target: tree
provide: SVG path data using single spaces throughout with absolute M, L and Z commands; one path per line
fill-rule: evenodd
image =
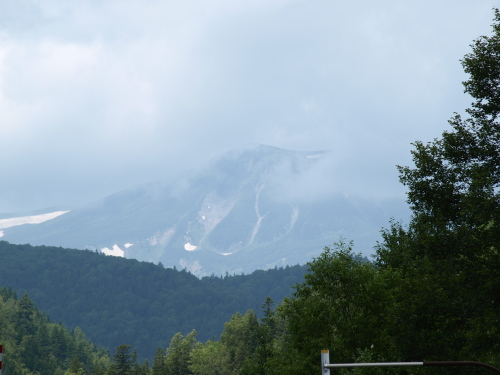
M 413 213 L 413 217 L 408 233 L 418 239 L 422 238 L 421 249 L 417 255 L 426 255 L 433 259 L 439 259 L 452 257 L 475 260 L 480 257 L 493 255 L 491 248 L 496 247 L 500 240 L 500 123 L 497 118 L 500 112 L 500 12 L 495 8 L 495 20 L 493 26 L 494 35 L 490 37 L 482 36 L 472 46 L 473 52 L 466 55 L 462 61 L 465 72 L 470 74 L 470 79 L 464 82 L 465 92 L 471 94 L 475 100 L 471 108 L 465 111 L 471 116 L 464 120 L 458 113 L 449 121 L 453 130 L 443 132 L 442 137 L 426 144 L 415 142 L 415 150 L 412 151 L 415 168 L 399 167 L 401 182 L 408 187 L 408 199 Z M 442 246 L 436 247 L 436 240 L 439 240 Z M 431 243 L 425 243 L 429 237 L 433 238 Z M 443 251 L 443 245 L 447 251 Z
M 470 117 L 464 120 L 458 113 L 449 122 L 453 130 L 444 132 L 440 138 L 426 144 L 419 141 L 414 143 L 415 148 L 412 152 L 415 168 L 398 166 L 401 182 L 408 187 L 408 200 L 413 214 L 411 223 L 406 230 L 396 226 L 392 233 L 385 231 L 385 245 L 379 251 L 380 262 L 398 266 L 406 259 L 428 257 L 435 262 L 445 259 L 458 261 L 461 267 L 475 265 L 470 263 L 498 263 L 498 245 L 500 241 L 500 123 L 497 118 L 500 112 L 500 13 L 496 8 L 492 37 L 482 36 L 472 44 L 472 53 L 467 54 L 461 62 L 466 73 L 470 73 L 470 78 L 464 82 L 465 92 L 471 94 L 474 99 L 472 107 L 466 110 Z
M 164 350 L 160 347 L 158 347 L 154 357 L 152 369 L 152 375 L 165 375 L 167 374 L 167 370 L 165 360 L 165 355 Z
M 130 361 L 131 375 L 147 375 L 149 371 L 147 359 L 143 365 L 141 365 L 138 360 L 138 354 L 136 349 L 134 349 L 132 353 Z
M 82 375 L 84 372 L 82 365 L 79 360 L 77 356 L 74 356 L 67 371 L 66 371 L 65 375 Z
M 245 362 L 242 370 L 242 374 L 252 374 L 256 373 L 261 374 L 266 374 L 270 373 L 269 362 L 274 353 L 273 346 L 273 341 L 276 329 L 275 313 L 272 308 L 274 301 L 268 296 L 262 306 L 263 310 L 263 317 L 258 327 L 257 328 L 258 344 L 253 355 L 249 360 Z
M 241 370 L 245 361 L 250 359 L 254 354 L 259 342 L 259 323 L 256 315 L 252 310 L 248 310 L 244 315 L 238 312 L 232 316 L 230 320 L 224 324 L 224 329 L 221 335 L 220 341 L 228 349 L 230 357 L 231 370 L 238 372 Z
M 264 318 L 262 318 L 262 324 L 269 328 L 271 332 L 271 334 L 274 329 L 275 325 L 274 318 L 275 314 L 272 308 L 274 304 L 274 302 L 271 297 L 268 296 L 262 306 L 263 310 Z
M 372 264 L 362 260 L 361 256 L 354 254 L 350 244 L 341 241 L 332 248 L 326 247 L 321 255 L 308 264 L 309 270 L 303 283 L 296 285 L 293 297 L 286 299 L 278 308 L 278 314 L 286 319 L 288 331 L 287 347 L 283 357 L 284 361 L 293 364 L 286 372 L 296 374 L 313 374 L 319 372 L 319 350 L 330 349 L 332 362 L 354 362 L 362 351 L 368 351 L 387 358 L 392 349 L 392 343 L 386 328 L 390 327 L 391 311 L 393 303 L 389 286 L 394 284 L 395 279 L 390 271 L 381 272 Z
M 82 373 L 91 373 L 98 374 L 96 370 L 98 366 L 106 369 L 110 359 L 104 349 L 99 350 L 82 336 L 71 335 L 64 326 L 51 322 L 26 295 L 17 301 L 16 293 L 10 289 L 0 289 L 0 336 L 4 349 L 4 369 L 6 374 L 16 375 L 27 374 L 38 374 L 43 375 L 47 374 Z
M 171 341 L 169 346 L 167 349 L 166 361 L 167 373 L 170 375 L 186 375 L 193 374 L 189 368 L 191 351 L 195 348 L 196 340 L 196 331 L 194 330 L 184 337 L 181 333 L 175 334 Z
M 37 310 L 34 304 L 31 300 L 28 294 L 24 294 L 18 303 L 18 309 L 16 319 L 16 329 L 21 340 L 25 336 L 35 334 L 36 328 L 34 321 L 37 314 Z
M 117 347 L 116 352 L 113 358 L 114 363 L 110 366 L 109 373 L 111 375 L 127 375 L 131 374 L 132 370 L 131 365 L 131 355 L 129 352 L 132 345 L 126 345 L 124 344 Z
M 407 334 L 413 338 L 401 341 L 399 346 L 405 348 L 406 355 L 430 358 L 466 356 L 498 361 L 500 323 L 497 313 L 500 309 L 500 285 L 497 281 L 500 276 L 500 125 L 498 118 L 500 111 L 500 11 L 494 9 L 493 35 L 480 37 L 471 45 L 472 51 L 461 60 L 464 70 L 471 77 L 463 83 L 465 91 L 474 98 L 471 108 L 466 109 L 467 119 L 457 114 L 450 120 L 451 130 L 443 132 L 441 137 L 425 144 L 419 141 L 414 143 L 413 157 L 414 167 L 399 166 L 400 180 L 408 189 L 408 202 L 412 211 L 412 219 L 407 227 L 395 222 L 383 232 L 383 240 L 377 251 L 378 265 L 384 269 L 392 268 L 401 271 L 407 287 L 414 292 L 401 307 L 400 313 L 407 316 Z
M 230 350 L 225 345 L 218 341 L 209 341 L 203 345 L 198 341 L 191 354 L 191 364 L 188 366 L 194 375 L 231 375 L 235 373 L 231 371 L 230 356 Z

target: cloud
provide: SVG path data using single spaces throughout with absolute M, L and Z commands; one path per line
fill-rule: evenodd
M 287 162 L 277 166 L 273 172 L 271 191 L 273 196 L 277 201 L 294 203 L 301 202 L 320 202 L 341 196 L 376 201 L 382 201 L 395 198 L 405 201 L 404 189 L 398 184 L 393 183 L 398 179 L 397 171 L 395 167 L 389 164 L 380 163 L 380 158 L 371 158 L 369 151 L 362 158 L 338 149 L 324 152 L 311 152 L 304 161 L 304 165 L 293 165 Z
M 234 1 L 224 0 L 183 1 L 153 0 L 112 0 L 73 2 L 22 0 L 0 4 L 0 146 L 3 164 L 0 211 L 39 207 L 62 203 L 79 204 L 129 186 L 162 178 L 186 170 L 221 152 L 252 143 L 262 143 L 295 150 L 333 149 L 348 163 L 339 172 L 350 182 L 377 169 L 382 179 L 394 179 L 393 165 L 409 163 L 410 142 L 418 139 L 427 140 L 437 137 L 454 111 L 460 111 L 469 104 L 460 84 L 464 77 L 458 60 L 467 52 L 473 39 L 489 32 L 494 1 L 407 1 L 385 0 L 376 3 L 365 0 L 346 2 L 319 0 Z

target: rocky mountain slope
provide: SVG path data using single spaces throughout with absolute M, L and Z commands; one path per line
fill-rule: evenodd
M 160 181 L 119 192 L 87 206 L 73 210 L 48 221 L 35 225 L 25 225 L 4 229 L 4 240 L 14 243 L 29 243 L 33 245 L 50 245 L 81 249 L 103 249 L 108 253 L 146 261 L 159 262 L 168 267 L 185 268 L 198 275 L 250 272 L 256 269 L 286 265 L 303 264 L 320 254 L 323 247 L 343 238 L 354 241 L 356 251 L 371 254 L 381 228 L 387 225 L 390 217 L 402 218 L 406 215 L 404 202 L 399 199 L 376 201 L 350 197 L 344 193 L 328 191 L 328 187 L 322 186 L 321 175 L 328 172 L 323 163 L 329 156 L 328 152 L 295 152 L 261 145 L 247 149 L 233 151 L 174 181 Z

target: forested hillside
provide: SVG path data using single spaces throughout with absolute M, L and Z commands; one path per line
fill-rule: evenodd
M 293 284 L 301 281 L 306 270 L 305 266 L 254 272 L 250 275 L 214 276 L 200 279 L 185 271 L 178 271 L 149 263 L 102 255 L 89 251 L 78 251 L 44 246 L 14 245 L 0 240 L 0 286 L 11 287 L 21 294 L 27 293 L 51 319 L 62 322 L 70 328 L 78 326 L 96 343 L 112 349 L 121 344 L 129 344 L 140 349 L 138 355 L 151 358 L 158 346 L 165 346 L 176 332 L 187 334 L 196 328 L 200 341 L 219 337 L 224 324 L 236 311 L 259 310 L 268 295 L 278 302 L 291 293 Z
M 8 288 L 1 288 L 0 293 L 0 345 L 3 345 L 3 370 L 5 374 L 12 375 L 30 374 L 49 375 L 57 374 L 62 375 L 67 371 L 74 374 L 104 374 L 111 362 L 107 350 L 99 349 L 86 338 L 84 333 L 78 328 L 68 331 L 63 325 L 51 322 L 47 316 L 40 311 L 27 294 L 18 299 L 16 292 Z

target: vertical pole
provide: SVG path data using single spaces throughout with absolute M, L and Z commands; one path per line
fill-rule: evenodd
M 329 356 L 329 350 L 322 350 L 321 353 L 321 359 L 322 375 L 330 375 L 330 370 L 327 366 L 326 368 L 325 365 L 330 363 Z
M 2 359 L 3 347 L 4 346 L 0 345 L 0 375 L 2 375 Z

